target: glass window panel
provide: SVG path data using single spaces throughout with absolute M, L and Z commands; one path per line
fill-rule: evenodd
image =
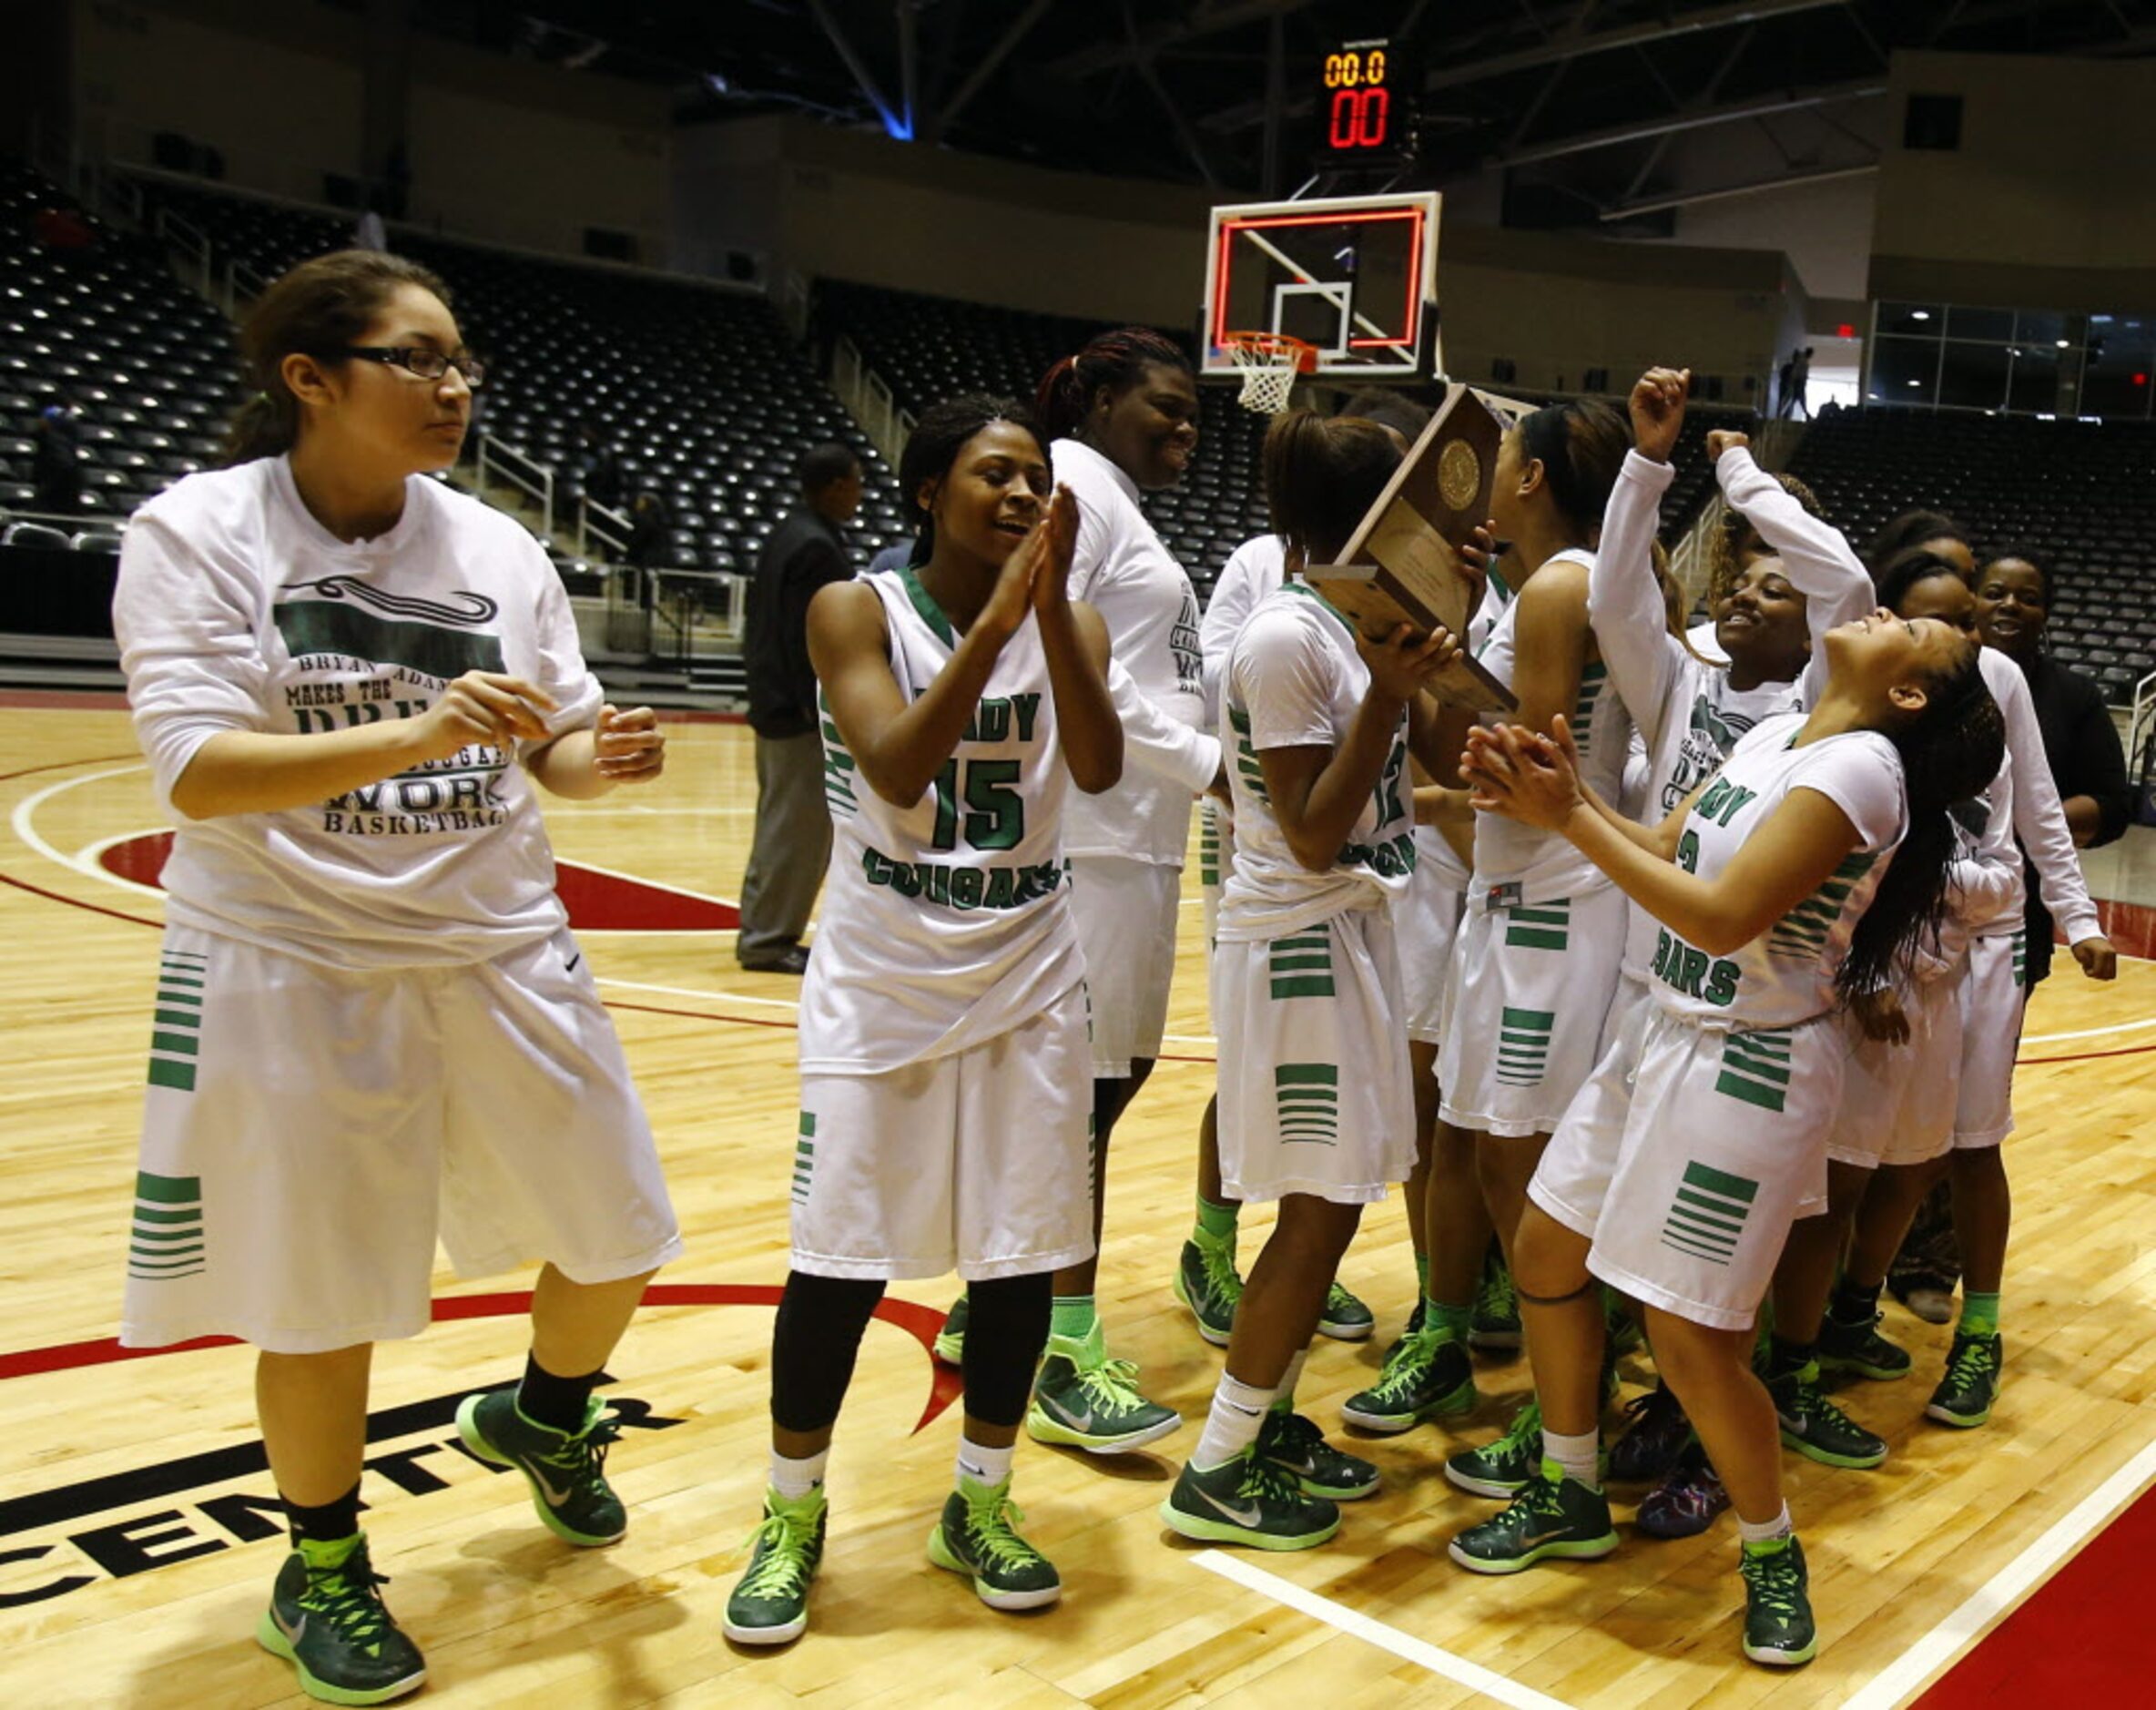
M 2054 413 L 2059 407 L 2059 351 L 2049 344 L 2030 344 L 2016 347 L 2009 384 L 2008 408 L 2018 413 Z
M 1927 341 L 1883 337 L 1875 341 L 1867 386 L 1867 402 L 1895 404 L 1929 404 L 1934 402 L 1939 351 L 1937 343 Z
M 1948 342 L 1944 348 L 1944 361 L 1937 400 L 1944 406 L 1996 410 L 2005 403 L 2010 359 L 2007 346 L 2000 344 Z
M 2015 337 L 2024 342 L 2049 345 L 2056 349 L 2056 341 L 2069 336 L 2068 317 L 2062 312 L 2024 310 L 2018 312 Z
M 1947 318 L 1947 336 L 1953 339 L 1973 339 L 2006 343 L 2010 342 L 2014 335 L 2015 315 L 2011 310 L 1956 307 L 1948 309 Z
M 2156 317 L 2092 317 L 2090 321 L 2090 340 L 2082 387 L 2080 413 L 2140 419 L 2151 413 L 2151 394 L 2156 392 Z
M 1941 335 L 1946 312 L 1942 305 L 1883 302 L 1879 305 L 1877 325 L 1880 333 L 1936 338 Z

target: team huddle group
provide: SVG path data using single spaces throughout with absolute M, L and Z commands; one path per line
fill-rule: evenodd
M 1196 1217 L 1172 1286 L 1225 1368 L 1161 1518 L 1185 1537 L 1282 1551 L 1320 1546 L 1380 1478 L 1294 1405 L 1313 1337 L 1368 1338 L 1377 1319 L 1336 1277 L 1364 1207 L 1404 1183 L 1418 1267 L 1412 1315 L 1345 1423 L 1395 1434 L 1477 1406 L 1471 1348 L 1528 1346 L 1534 1395 L 1503 1436 L 1446 1461 L 1452 1483 L 1503 1505 L 1449 1542 L 1460 1566 L 1492 1574 L 1616 1549 L 1605 1478 L 1655 1481 L 1641 1525 L 1677 1535 L 1735 1511 L 1750 1658 L 1802 1664 L 1818 1643 L 1779 1471 L 1783 1446 L 1835 1466 L 1876 1466 L 1886 1447 L 1821 1393 L 1822 1369 L 1900 1378 L 1912 1361 L 1879 1332 L 1879 1288 L 1919 1199 L 1950 1174 L 1965 1268 L 1963 1316 L 1927 1413 L 1980 1426 L 1998 1389 L 2010 1074 L 2028 980 L 2024 859 L 2085 972 L 2112 973 L 2011 636 L 2040 630 L 2044 572 L 2021 555 L 1979 563 L 1933 518 L 1862 562 L 1795 483 L 1762 473 L 1738 433 L 1708 436 L 1728 516 L 1716 539 L 1711 623 L 1689 633 L 1654 541 L 1689 376 L 1651 370 L 1621 412 L 1590 401 L 1521 414 L 1489 470 L 1490 520 L 1459 553 L 1476 588 L 1466 634 L 1360 631 L 1299 575 L 1337 558 L 1428 421 L 1401 397 L 1276 418 L 1263 452 L 1271 530 L 1234 555 L 1205 612 L 1138 504 L 1187 472 L 1199 413 L 1187 360 L 1158 335 L 1126 330 L 1056 363 L 1033 404 L 969 394 L 923 414 L 899 471 L 920 526 L 907 562 L 819 590 L 807 615 L 834 849 L 801 999 L 790 1270 L 773 1334 L 769 1486 L 724 1631 L 752 1646 L 802 1634 L 826 1539 L 828 1452 L 862 1335 L 889 1282 L 957 1274 L 966 1287 L 936 1346 L 965 1380 L 955 1479 L 926 1551 L 996 1609 L 1040 1608 L 1062 1592 L 1010 1497 L 1016 1436 L 1113 1455 L 1183 1426 L 1111 1352 L 1093 1292 L 1110 1137 L 1162 1045 L 1192 804 L 1199 799 L 1218 1087 L 1198 1137 Z M 524 1471 L 541 1520 L 575 1545 L 623 1536 L 597 1375 L 678 1233 L 621 1051 L 562 914 L 530 779 L 572 798 L 657 777 L 665 738 L 649 712 L 602 706 L 552 568 L 515 525 L 422 478 L 454 460 L 478 379 L 440 281 L 399 258 L 352 252 L 300 266 L 259 299 L 241 334 L 254 384 L 227 470 L 182 481 L 129 526 L 115 614 L 138 728 L 177 831 L 122 1338 L 141 1346 L 223 1331 L 258 1346 L 257 1406 L 294 1542 L 257 1633 L 319 1698 L 375 1704 L 417 1689 L 425 1664 L 383 1603 L 357 1514 L 371 1344 L 422 1328 L 436 1233 L 463 1275 L 543 1259 L 524 1378 L 467 1399 L 457 1422 L 475 1454 Z M 1429 690 L 1465 652 L 1510 691 L 1516 709 L 1480 720 Z M 1643 1335 L 1661 1380 L 1606 1450 L 1617 1353 Z M 381 798 L 463 779 L 480 813 L 384 818 Z M 1239 1268 L 1238 1209 L 1274 1202 L 1264 1248 Z

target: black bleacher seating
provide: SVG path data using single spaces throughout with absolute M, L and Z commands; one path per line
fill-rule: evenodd
M 28 480 L 40 412 L 56 400 L 79 407 L 84 513 L 117 515 L 215 458 L 222 428 L 237 401 L 238 382 L 229 327 L 217 310 L 174 278 L 156 247 L 91 222 L 98 241 L 86 251 L 48 251 L 32 235 L 32 218 L 42 208 L 74 205 L 57 188 L 20 164 L 0 159 L 0 455 L 9 469 L 0 479 L 0 503 L 28 509 L 36 497 Z
M 2095 678 L 2112 704 L 2130 703 L 2135 683 L 2156 667 L 2156 423 L 2094 422 L 1868 408 L 1832 413 L 1809 427 L 1791 467 L 1817 491 L 1829 514 L 1860 549 L 1886 520 L 1912 507 L 1945 510 L 1975 535 L 1979 551 L 2023 543 L 2047 557 L 2057 584 L 2048 635 L 2058 657 Z
M 557 473 L 556 533 L 572 534 L 584 464 L 579 423 L 594 421 L 624 465 L 625 496 L 648 486 L 665 497 L 675 524 L 657 567 L 748 573 L 759 545 L 793 504 L 798 458 L 811 445 L 829 439 L 851 445 L 862 459 L 869 480 L 853 538 L 857 562 L 906 532 L 893 474 L 803 358 L 767 299 L 666 277 L 549 260 L 395 230 L 392 246 L 434 270 L 451 289 L 466 338 L 491 363 L 477 425 Z M 301 260 L 349 244 L 351 223 L 327 214 L 143 178 L 144 195 L 203 229 L 218 254 L 270 280 Z

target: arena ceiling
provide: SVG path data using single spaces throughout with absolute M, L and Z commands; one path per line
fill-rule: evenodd
M 1319 69 L 1326 53 L 1346 41 L 1380 37 L 1409 46 L 1420 87 L 1419 148 L 1412 163 L 1389 168 L 1402 188 L 1500 168 L 1510 221 L 1555 225 L 1638 217 L 1718 193 L 1868 170 L 1886 133 L 1883 97 L 1889 54 L 1897 49 L 2120 56 L 2156 51 L 2156 0 L 474 0 L 473 6 L 418 8 L 514 53 L 672 87 L 684 123 L 793 109 L 936 145 L 1074 169 L 1206 185 L 1225 198 L 1293 191 L 1314 172 Z

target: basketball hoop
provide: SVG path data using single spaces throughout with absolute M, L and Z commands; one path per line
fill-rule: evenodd
M 1256 413 L 1277 414 L 1286 411 L 1297 377 L 1315 372 L 1319 352 L 1317 346 L 1291 335 L 1258 331 L 1227 332 L 1224 341 L 1243 378 L 1239 403 Z

